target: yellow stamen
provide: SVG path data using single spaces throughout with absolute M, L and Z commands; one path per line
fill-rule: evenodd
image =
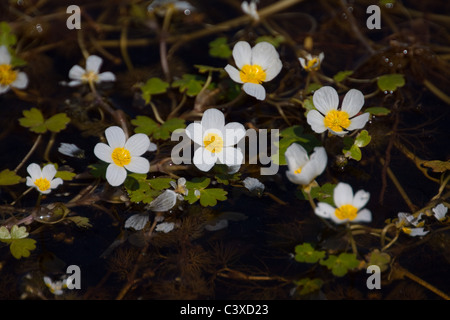
M 335 132 L 340 132 L 349 127 L 351 123 L 348 113 L 344 111 L 336 110 L 332 110 L 328 112 L 324 118 L 324 125 L 328 128 Z
M 294 174 L 300 174 L 302 170 L 302 167 L 300 167 L 294 171 Z
M 87 82 L 92 83 L 98 81 L 98 74 L 95 72 L 91 71 L 87 71 L 82 75 L 81 79 L 83 82 Z
M 119 147 L 113 150 L 112 155 L 113 162 L 117 165 L 121 167 L 125 166 L 123 165 L 128 165 L 131 161 L 131 157 L 130 153 L 127 149 Z
M 222 137 L 215 133 L 208 133 L 204 138 L 203 142 L 206 149 L 212 153 L 218 153 L 222 151 L 223 147 L 223 141 Z
M 37 178 L 34 183 L 38 188 L 42 193 L 50 188 L 50 181 L 48 179 L 44 178 Z
M 308 61 L 305 67 L 304 67 L 306 71 L 315 71 L 319 69 L 319 67 L 320 63 L 318 58 L 311 58 L 313 59 L 309 60 Z
M 266 78 L 266 74 L 262 67 L 258 65 L 244 65 L 241 70 L 240 73 L 240 78 L 242 82 L 246 83 L 250 83 L 261 84 Z
M 1 65 L 0 66 L 0 85 L 6 86 L 10 85 L 16 80 L 17 76 L 17 72 L 13 70 L 11 65 L 7 64 L 3 64 Z
M 348 204 L 344 205 L 343 205 L 336 209 L 335 212 L 336 217 L 342 220 L 348 219 L 351 220 L 355 219 L 357 217 L 357 213 L 358 209 L 352 205 Z

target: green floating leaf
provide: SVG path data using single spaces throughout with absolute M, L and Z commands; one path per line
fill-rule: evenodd
M 83 228 L 88 228 L 92 227 L 92 224 L 90 224 L 89 218 L 80 216 L 72 216 L 65 218 L 75 223 L 78 227 Z
M 356 255 L 352 253 L 341 253 L 339 256 L 331 255 L 325 260 L 321 260 L 320 263 L 321 265 L 325 266 L 332 271 L 333 275 L 341 277 L 348 273 L 348 271 L 355 268 L 359 266 L 360 262 L 356 257 Z
M 334 206 L 334 202 L 333 197 L 334 189 L 336 186 L 335 184 L 327 183 L 326 182 L 323 186 L 315 187 L 311 188 L 310 193 L 311 198 L 314 199 L 318 200 L 320 202 L 324 202 Z M 307 197 L 305 194 L 305 199 L 307 199 Z
M 365 112 L 369 112 L 371 114 L 377 116 L 383 116 L 388 115 L 391 111 L 389 109 L 382 107 L 371 107 L 366 109 L 365 108 Z
M 211 188 L 207 189 L 204 189 L 200 191 L 200 204 L 205 207 L 208 206 L 214 206 L 216 205 L 218 200 L 223 201 L 227 200 L 227 191 L 224 190 L 220 188 Z
M 0 229 L 0 240 L 10 240 L 26 238 L 28 235 L 28 233 L 25 226 L 18 227 L 17 225 L 13 225 L 10 231 L 5 226 L 1 226 Z
M 146 116 L 137 116 L 135 119 L 131 120 L 131 123 L 136 126 L 135 133 L 143 133 L 150 136 L 154 139 L 161 140 L 166 140 L 170 138 L 172 132 L 178 129 L 185 128 L 185 122 L 183 119 L 175 118 L 168 120 L 161 125 L 150 118 Z
M 351 70 L 347 70 L 345 71 L 341 71 L 337 73 L 337 74 L 333 76 L 334 81 L 338 83 L 344 81 L 345 79 L 353 74 L 353 71 Z
M 155 77 L 151 77 L 144 85 L 141 86 L 142 96 L 146 103 L 149 103 L 152 95 L 165 93 L 170 85 L 169 83 L 164 81 L 159 78 Z
M 319 278 L 317 278 L 311 279 L 307 277 L 297 281 L 294 281 L 294 284 L 296 284 L 300 290 L 297 289 L 298 294 L 303 295 L 305 295 L 316 291 L 320 289 L 323 285 L 323 280 Z
M 382 272 L 388 269 L 391 259 L 390 255 L 384 252 L 382 252 L 378 249 L 376 249 L 369 254 L 369 258 L 368 265 L 376 265 L 380 267 L 380 271 Z
M 7 22 L 2 21 L 1 23 L 0 21 L 0 46 L 3 45 L 7 47 L 10 47 L 16 44 L 17 40 L 16 36 L 11 32 L 11 28 Z
M 368 132 L 367 130 L 362 130 L 356 137 L 354 144 L 360 148 L 363 147 L 367 146 L 370 142 L 371 141 L 371 137 Z
M 315 263 L 324 258 L 326 253 L 325 251 L 318 251 L 313 248 L 310 243 L 304 243 L 295 247 L 295 260 L 299 262 L 314 263 Z
M 226 59 L 232 56 L 232 51 L 229 46 L 227 42 L 227 38 L 225 37 L 219 37 L 209 43 L 209 52 L 210 56 L 218 58 L 222 58 Z
M 25 110 L 22 112 L 24 116 L 24 117 L 19 119 L 19 122 L 21 126 L 31 129 L 29 130 L 36 133 L 45 133 L 47 130 L 46 125 L 45 127 L 44 119 L 43 115 L 39 109 L 35 108 L 31 108 L 30 110 Z
M 34 250 L 36 247 L 36 242 L 34 239 L 24 238 L 22 239 L 17 239 L 11 240 L 10 249 L 12 255 L 17 259 L 19 259 L 23 257 L 29 257 L 30 255 L 30 251 Z
M 55 115 L 54 115 L 45 121 L 45 125 L 48 130 L 52 132 L 60 132 L 60 131 L 65 129 L 67 125 L 70 121 L 70 118 L 64 113 L 59 113 Z
M 377 84 L 380 90 L 385 91 L 395 91 L 398 87 L 403 87 L 405 83 L 405 79 L 403 74 L 390 74 L 388 75 L 384 75 L 379 77 L 377 81 Z
M 4 169 L 4 170 L 0 172 L 0 185 L 5 185 L 3 186 L 10 185 L 14 185 L 19 183 L 21 179 L 22 178 L 15 173 L 15 172 L 8 169 Z
M 69 181 L 73 180 L 73 179 L 76 175 L 77 174 L 69 171 L 60 170 L 62 171 L 57 171 L 56 175 L 55 173 L 55 178 L 61 178 L 62 180 Z
M 305 88 L 305 93 L 306 95 L 310 94 L 319 89 L 323 86 L 322 85 L 318 83 L 313 83 L 315 82 L 311 83 Z
M 196 75 L 188 74 L 183 74 L 182 78 L 174 81 L 172 84 L 172 87 L 176 88 L 178 87 L 180 92 L 186 92 L 187 96 L 193 97 L 197 95 L 201 90 L 205 81 L 203 78 Z
M 357 145 L 356 146 L 355 144 L 351 146 L 350 149 L 343 149 L 343 153 L 345 157 L 356 160 L 356 161 L 360 161 L 362 157 L 362 153 L 360 149 Z

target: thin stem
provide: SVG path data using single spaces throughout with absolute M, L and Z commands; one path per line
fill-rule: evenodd
M 49 159 L 49 154 L 52 147 L 55 141 L 56 133 L 57 132 L 52 132 L 51 135 L 50 139 L 46 147 L 44 154 L 44 159 L 48 162 L 52 162 Z
M 33 145 L 27 154 L 22 160 L 19 164 L 14 170 L 15 173 L 19 172 L 18 171 L 28 159 L 32 154 L 35 150 L 40 142 L 42 138 L 42 135 L 38 135 L 38 136 L 35 141 Z

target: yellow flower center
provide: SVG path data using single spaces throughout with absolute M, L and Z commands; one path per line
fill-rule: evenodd
M 223 147 L 223 140 L 221 136 L 216 133 L 208 133 L 204 138 L 203 142 L 206 149 L 212 153 L 218 153 L 222 151 Z
M 315 71 L 319 69 L 319 59 L 317 58 L 312 58 L 310 61 L 309 59 L 305 67 L 305 70 L 310 71 Z
M 10 85 L 16 80 L 17 76 L 17 72 L 13 70 L 11 65 L 7 64 L 3 64 L 1 65 L 0 66 L 0 85 L 6 86 Z
M 50 187 L 50 181 L 48 179 L 44 178 L 38 178 L 40 179 L 36 179 L 34 183 L 38 188 L 39 190 L 43 192 L 49 189 Z
M 336 110 L 332 110 L 328 112 L 324 118 L 324 125 L 328 128 L 335 132 L 340 132 L 349 127 L 351 123 L 348 113 L 344 111 Z
M 294 171 L 294 174 L 300 174 L 302 170 L 302 167 L 300 167 Z
M 344 205 L 343 205 L 336 209 L 335 212 L 336 217 L 342 220 L 348 219 L 351 220 L 355 219 L 357 217 L 357 213 L 358 209 L 352 205 L 348 204 Z
M 127 149 L 119 147 L 113 150 L 112 155 L 113 162 L 117 165 L 121 167 L 125 166 L 123 165 L 128 165 L 131 161 L 131 157 L 130 153 Z
M 266 74 L 262 67 L 258 65 L 244 65 L 241 70 L 240 73 L 240 78 L 242 82 L 246 83 L 250 83 L 261 84 L 266 78 Z
M 91 71 L 87 71 L 82 75 L 81 79 L 82 81 L 92 83 L 98 81 L 98 74 L 95 72 Z

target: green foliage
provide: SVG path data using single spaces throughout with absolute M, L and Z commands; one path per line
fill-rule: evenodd
M 73 180 L 73 179 L 76 175 L 77 174 L 69 171 L 61 170 L 62 171 L 57 171 L 56 175 L 55 173 L 55 178 L 61 178 L 62 180 L 69 181 Z
M 322 287 L 324 281 L 319 278 L 317 278 L 311 279 L 307 277 L 297 281 L 294 281 L 294 284 L 297 285 L 297 291 L 299 295 L 305 295 L 314 292 L 318 290 Z
M 230 182 L 235 182 L 239 180 L 240 180 L 241 175 L 240 171 L 233 174 L 230 174 L 227 172 L 228 168 L 226 165 L 222 165 L 218 164 L 213 167 L 213 168 L 217 182 L 221 183 L 225 185 L 229 185 Z
M 314 83 L 310 83 L 305 89 L 305 93 L 306 95 L 311 94 L 315 91 L 321 88 L 322 86 L 321 84 L 313 82 Z
M 75 223 L 78 227 L 83 228 L 89 228 L 93 226 L 90 223 L 89 218 L 80 216 L 72 216 L 65 218 Z
M 177 89 L 178 87 L 180 92 L 185 92 L 189 97 L 193 97 L 197 95 L 201 90 L 205 81 L 203 78 L 196 75 L 188 74 L 183 74 L 182 78 L 174 81 L 171 86 Z
M 371 107 L 364 110 L 367 112 L 368 112 L 373 115 L 378 116 L 383 116 L 388 115 L 391 111 L 389 109 L 382 107 Z
M 200 73 L 217 72 L 224 72 L 224 68 L 220 67 L 215 67 L 204 65 L 194 65 L 194 67 L 196 67 Z
M 376 249 L 369 254 L 368 265 L 376 265 L 380 267 L 380 271 L 382 272 L 388 269 L 389 265 L 391 261 L 391 258 L 388 253 L 382 252 L 378 249 Z
M 170 86 L 170 84 L 156 77 L 151 77 L 145 84 L 141 86 L 142 96 L 146 103 L 149 103 L 151 99 L 152 95 L 161 94 L 166 92 L 168 87 Z
M 146 116 L 137 116 L 135 119 L 131 120 L 131 123 L 136 126 L 135 133 L 143 133 L 150 136 L 154 139 L 159 140 L 166 140 L 170 139 L 171 133 L 177 129 L 185 128 L 185 122 L 183 119 L 175 118 L 168 120 L 162 124 L 157 123 L 152 119 Z
M 325 257 L 326 253 L 325 251 L 318 251 L 313 248 L 310 243 L 304 243 L 295 247 L 295 260 L 299 262 L 313 263 L 317 262 Z
M 227 38 L 225 37 L 219 37 L 209 43 L 209 53 L 212 57 L 228 59 L 232 55 L 232 51 L 230 47 L 227 42 Z
M 329 255 L 327 259 L 320 261 L 320 264 L 327 267 L 335 276 L 340 277 L 344 276 L 350 270 L 355 268 L 359 266 L 360 262 L 356 257 L 356 255 L 352 253 L 341 253 L 339 256 Z
M 331 205 L 334 205 L 333 195 L 334 189 L 336 186 L 335 184 L 327 183 L 326 183 L 322 186 L 312 187 L 310 191 L 310 195 L 311 199 L 316 200 L 327 203 Z M 304 198 L 307 199 L 307 195 L 306 195 L 304 190 L 302 190 Z
M 385 91 L 395 91 L 398 87 L 403 87 L 405 83 L 405 79 L 403 74 L 387 74 L 389 75 L 384 75 L 379 77 L 377 80 L 377 84 L 380 90 Z
M 21 179 L 22 178 L 15 173 L 15 172 L 8 169 L 4 169 L 4 170 L 0 172 L 0 186 L 3 185 L 3 186 L 10 185 L 14 185 L 19 183 Z
M 6 46 L 10 54 L 11 58 L 11 65 L 12 67 L 16 67 L 26 65 L 26 61 L 16 56 L 15 51 L 11 48 L 17 43 L 17 39 L 16 37 L 12 32 L 11 28 L 7 22 L 0 22 L 0 46 L 4 45 L 5 46 Z
M 43 114 L 39 109 L 35 108 L 31 108 L 30 110 L 24 110 L 23 113 L 24 117 L 19 119 L 20 125 L 24 127 L 29 128 L 30 131 L 41 134 L 47 132 L 47 130 L 54 132 L 59 132 L 64 129 L 65 129 L 70 120 L 65 113 L 59 113 L 45 120 Z
M 352 138 L 347 136 L 343 138 L 344 146 L 343 153 L 347 158 L 357 160 L 355 161 L 360 161 L 362 157 L 362 153 L 360 149 L 361 148 L 367 146 L 371 140 L 371 136 L 368 134 L 367 130 L 362 130 L 356 137 L 355 139 Z
M 163 190 L 170 188 L 170 182 L 175 180 L 170 178 L 158 177 L 159 178 L 147 179 L 147 174 L 143 174 L 129 173 L 124 183 L 124 186 L 127 191 L 131 201 L 137 203 L 143 203 L 148 204 L 154 200 Z
M 341 71 L 334 75 L 333 77 L 334 81 L 338 83 L 344 81 L 345 79 L 353 74 L 353 71 L 351 70 L 347 70 L 345 71 Z
M 189 193 L 185 197 L 189 204 L 193 204 L 199 200 L 201 205 L 205 207 L 210 206 L 215 206 L 218 200 L 223 201 L 227 200 L 227 192 L 221 188 L 207 188 L 212 180 L 209 178 L 201 177 L 203 178 L 195 178 L 191 181 L 186 181 L 186 187 Z M 197 197 L 196 193 L 196 189 L 200 193 Z
M 13 256 L 17 259 L 24 257 L 30 257 L 30 252 L 36 248 L 36 240 L 27 238 L 29 234 L 24 226 L 19 227 L 15 225 L 9 230 L 4 226 L 0 227 L 0 241 L 1 241 L 10 245 L 10 251 Z
M 307 134 L 303 133 L 303 127 L 299 125 L 296 125 L 283 130 L 279 133 L 281 138 L 278 143 L 276 143 L 277 148 L 276 153 L 272 156 L 272 160 L 275 164 L 282 165 L 286 165 L 285 153 L 288 147 L 293 143 L 299 143 L 304 147 L 306 151 L 310 152 L 314 147 L 320 145 L 319 140 L 315 136 L 311 134 Z

